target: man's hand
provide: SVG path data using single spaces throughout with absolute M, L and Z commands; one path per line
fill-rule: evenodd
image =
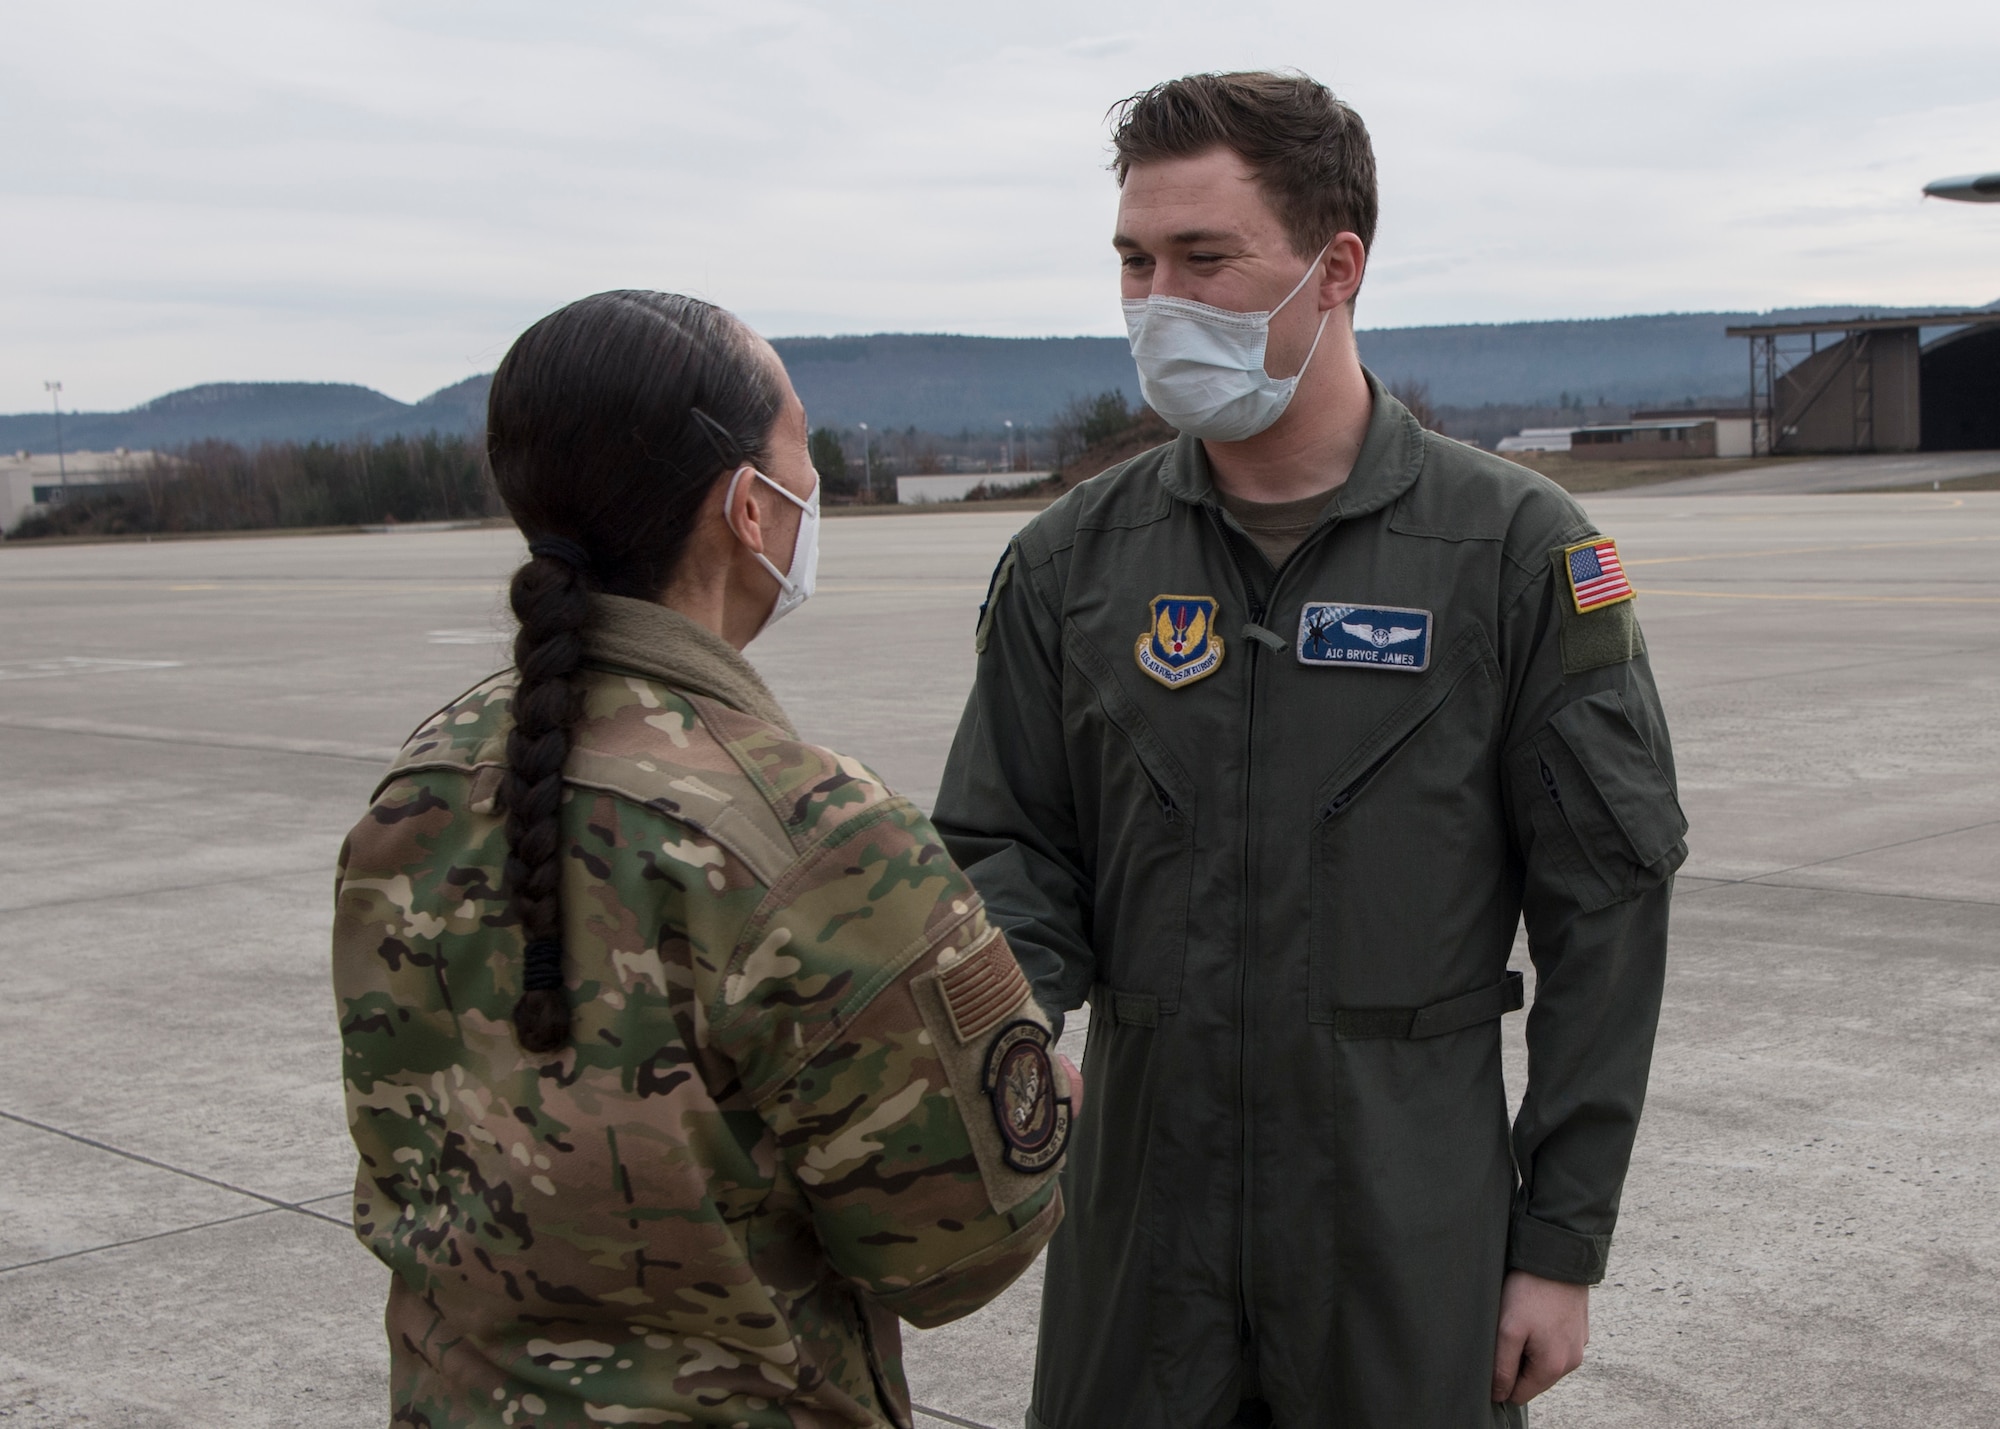
M 1539 1277 L 1518 1269 L 1508 1272 L 1503 1286 L 1492 1380 L 1493 1401 L 1524 1405 L 1582 1364 L 1588 1339 L 1588 1287 Z
M 1080 1117 L 1083 1106 L 1084 1085 L 1082 1073 L 1073 1061 L 1065 1055 L 1059 1053 L 1057 1059 L 1064 1070 L 1069 1082 L 1072 1118 Z

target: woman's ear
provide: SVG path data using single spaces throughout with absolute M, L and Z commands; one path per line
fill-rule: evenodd
M 766 548 L 764 513 L 758 498 L 758 484 L 748 464 L 736 468 L 725 485 L 723 500 L 723 519 L 737 539 L 748 550 L 761 554 Z

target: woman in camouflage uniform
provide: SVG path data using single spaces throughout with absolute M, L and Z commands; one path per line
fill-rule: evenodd
M 1029 1264 L 1061 1218 L 1058 1169 L 1077 1085 L 1050 1061 L 1048 1026 L 1002 937 L 922 814 L 853 759 L 803 743 L 739 649 L 811 590 L 819 505 L 803 410 L 774 352 L 727 313 L 684 297 L 627 291 L 588 298 L 541 320 L 515 343 L 492 382 L 487 442 L 498 487 L 532 554 L 513 577 L 514 663 L 424 721 L 401 753 L 341 853 L 333 947 L 350 1124 L 358 1152 L 356 1233 L 391 1268 L 392 1423 L 411 1426 L 666 1424 L 908 1426 L 897 1319 L 933 1326 L 986 1304 Z

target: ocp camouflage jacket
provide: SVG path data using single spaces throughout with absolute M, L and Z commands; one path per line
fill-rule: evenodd
M 509 1019 L 520 989 L 523 939 L 503 897 L 502 777 L 512 672 L 492 677 L 425 722 L 409 740 L 341 854 L 333 948 L 350 1126 L 360 1157 L 354 1211 L 357 1234 L 393 1271 L 388 1311 L 394 1424 L 848 1426 L 910 1423 L 897 1317 L 933 1326 L 982 1306 L 1029 1265 L 1062 1216 L 1054 1174 L 1067 1126 L 1065 1086 L 1047 1065 L 1045 1023 L 1004 941 L 923 816 L 855 761 L 797 741 L 749 666 L 707 632 L 665 608 L 599 597 L 583 718 L 565 768 L 563 932 L 574 1036 L 558 1055 L 522 1052 Z

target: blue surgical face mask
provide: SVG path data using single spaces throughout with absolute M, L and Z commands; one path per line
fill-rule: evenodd
M 1318 270 L 1324 247 L 1289 294 L 1270 311 L 1238 313 L 1182 298 L 1158 296 L 1125 300 L 1122 304 L 1144 401 L 1170 425 L 1195 437 L 1222 442 L 1241 441 L 1267 430 L 1286 410 L 1318 344 L 1331 311 L 1323 315 L 1312 346 L 1298 374 L 1284 379 L 1271 378 L 1264 369 L 1270 322 L 1303 289 Z

